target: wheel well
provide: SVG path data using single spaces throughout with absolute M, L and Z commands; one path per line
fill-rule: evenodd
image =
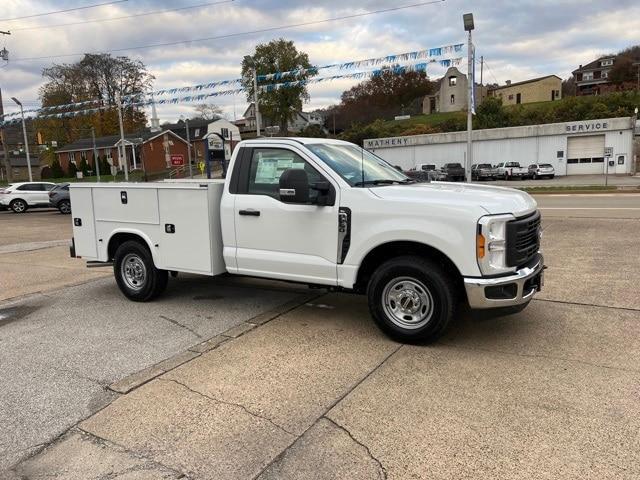
M 457 287 L 463 292 L 464 288 L 462 275 L 453 262 L 443 253 L 439 250 L 428 245 L 416 242 L 404 241 L 398 241 L 383 244 L 375 248 L 368 253 L 363 260 L 359 269 L 354 289 L 359 292 L 365 292 L 370 279 L 376 268 L 384 262 L 394 257 L 412 255 L 418 256 L 424 258 L 429 258 L 436 261 L 442 266 L 444 271 L 449 274 L 454 281 Z
M 108 261 L 113 260 L 116 252 L 119 246 L 128 241 L 135 241 L 139 243 L 148 249 L 148 245 L 144 239 L 140 236 L 136 234 L 132 233 L 123 232 L 113 235 L 109 241 L 108 248 Z

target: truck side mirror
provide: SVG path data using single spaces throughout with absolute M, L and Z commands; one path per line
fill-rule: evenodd
M 309 203 L 309 182 L 307 172 L 303 169 L 286 169 L 281 175 L 279 181 L 279 196 L 281 201 L 287 203 Z

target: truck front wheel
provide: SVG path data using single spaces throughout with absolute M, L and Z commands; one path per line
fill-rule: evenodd
M 151 300 L 161 294 L 167 286 L 168 274 L 167 270 L 160 270 L 155 267 L 152 256 L 147 247 L 136 241 L 126 241 L 117 248 L 114 258 L 114 275 L 119 288 L 125 296 L 131 300 L 143 302 Z
M 429 259 L 413 256 L 405 256 L 392 259 L 381 265 L 373 274 L 368 285 L 368 303 L 371 314 L 378 327 L 388 335 L 396 340 L 409 343 L 426 343 L 436 340 L 446 329 L 454 315 L 454 309 L 456 304 L 455 285 L 439 264 Z

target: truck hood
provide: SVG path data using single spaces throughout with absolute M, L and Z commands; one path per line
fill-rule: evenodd
M 528 193 L 505 187 L 445 182 L 432 182 L 403 185 L 397 185 L 381 186 L 370 189 L 373 194 L 386 200 L 422 203 L 435 205 L 480 206 L 490 214 L 500 214 L 509 213 L 519 216 L 528 214 L 536 210 L 538 204 Z

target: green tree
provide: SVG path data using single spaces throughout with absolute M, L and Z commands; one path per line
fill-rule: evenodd
M 75 178 L 78 170 L 76 164 L 73 162 L 69 162 L 68 168 L 67 171 L 67 177 L 71 178 Z
M 293 42 L 282 39 L 278 39 L 265 44 L 260 44 L 256 46 L 254 55 L 249 59 L 245 57 L 242 62 L 242 80 L 248 101 L 253 101 L 254 96 L 253 73 L 254 66 L 258 75 L 302 69 L 311 69 L 295 76 L 282 79 L 281 81 L 303 81 L 315 74 L 306 53 L 298 51 Z M 286 135 L 288 130 L 288 122 L 293 118 L 297 111 L 301 111 L 303 103 L 308 101 L 309 97 L 306 85 L 303 83 L 298 85 L 285 88 L 280 88 L 269 92 L 258 89 L 258 95 L 259 109 L 262 116 L 270 118 L 278 124 L 281 134 Z M 257 82 L 260 85 L 276 83 L 275 79 Z
M 640 45 L 636 45 L 619 52 L 614 62 L 614 65 L 609 74 L 610 81 L 615 84 L 621 84 L 624 82 L 632 82 L 637 81 L 638 69 L 637 65 L 632 65 L 635 63 L 640 62 Z
M 88 176 L 89 166 L 86 159 L 84 158 L 82 158 L 79 166 L 79 170 L 82 171 L 83 175 L 84 176 Z
M 64 176 L 64 172 L 58 159 L 54 158 L 50 163 L 51 173 L 52 178 L 63 178 Z
M 322 126 L 316 124 L 312 124 L 307 126 L 301 130 L 298 136 L 302 137 L 313 138 L 327 138 L 328 136 Z
M 499 128 L 509 126 L 509 117 L 502 103 L 502 99 L 498 97 L 487 97 L 477 109 L 477 112 L 475 120 L 475 128 L 481 129 L 490 128 Z

